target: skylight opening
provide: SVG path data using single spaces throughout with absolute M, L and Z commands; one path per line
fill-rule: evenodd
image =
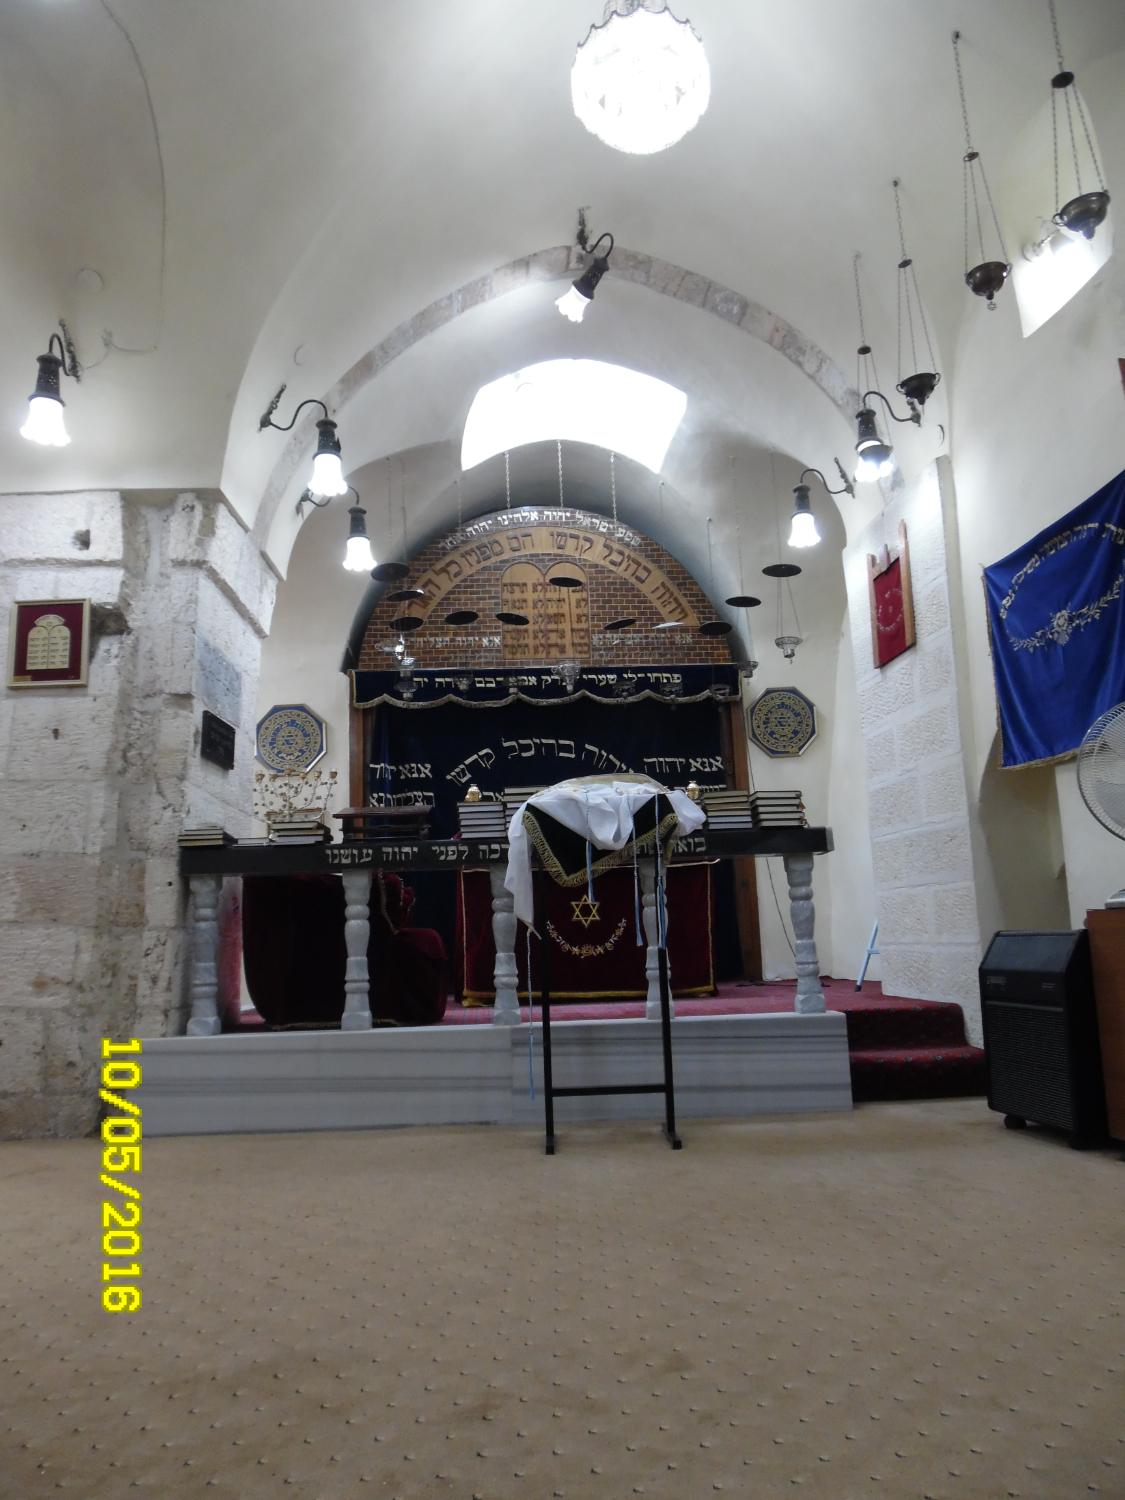
M 591 444 L 628 457 L 659 474 L 669 447 L 686 411 L 686 394 L 663 381 L 627 368 L 596 361 L 563 359 L 540 363 L 514 372 L 479 388 L 470 408 L 463 433 L 461 461 L 465 471 L 502 452 L 538 442 L 561 440 Z

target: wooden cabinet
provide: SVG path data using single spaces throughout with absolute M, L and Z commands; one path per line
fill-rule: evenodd
M 1089 932 L 1109 1130 L 1110 1135 L 1119 1140 L 1125 1140 L 1125 909 L 1098 909 L 1087 912 L 1086 925 Z

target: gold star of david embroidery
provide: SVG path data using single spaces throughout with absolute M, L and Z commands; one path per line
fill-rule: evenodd
M 572 919 L 588 928 L 591 924 L 600 920 L 600 902 L 590 900 L 587 895 L 578 900 L 572 902 Z

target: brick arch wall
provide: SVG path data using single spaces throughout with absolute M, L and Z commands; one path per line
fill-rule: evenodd
M 549 664 L 573 652 L 584 665 L 723 664 L 733 660 L 727 638 L 699 636 L 696 628 L 703 621 L 719 617 L 711 601 L 684 566 L 648 537 L 585 510 L 524 507 L 493 512 L 432 542 L 413 559 L 407 585 L 426 589 L 426 598 L 415 606 L 379 599 L 365 626 L 358 664 L 361 669 L 387 669 L 394 663 L 382 646 L 398 636 L 394 620 L 403 614 L 416 614 L 424 623 L 409 635 L 412 652 L 423 667 L 499 667 Z M 568 560 L 588 580 L 580 602 L 567 597 L 572 591 L 531 583 L 531 627 L 504 627 L 494 619 L 497 609 L 519 607 L 508 593 L 502 600 L 505 574 L 516 561 L 533 565 L 523 576 L 532 580 L 536 569 L 544 578 Z M 598 627 L 624 615 L 637 618 L 633 629 L 607 638 Z M 447 627 L 443 617 L 456 610 L 476 610 L 480 618 L 471 626 Z M 576 603 L 588 615 L 589 631 L 564 628 L 561 617 L 568 609 L 573 623 Z M 658 622 L 683 618 L 687 624 L 683 630 L 653 631 Z M 574 642 L 588 640 L 588 648 L 575 650 Z

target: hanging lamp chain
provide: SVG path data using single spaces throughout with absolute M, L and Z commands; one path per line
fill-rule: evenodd
M 1048 1 L 1058 72 L 1052 81 L 1051 108 L 1054 170 L 1054 192 L 1056 205 L 1060 205 L 1057 110 L 1056 94 L 1062 93 L 1066 110 L 1068 130 L 1075 169 L 1077 194 L 1082 195 L 1082 183 L 1080 161 L 1077 148 L 1071 104 L 1072 99 L 1080 121 L 1095 176 L 1100 189 L 1104 191 L 1104 179 L 1093 143 L 1092 135 L 1080 95 L 1074 85 L 1074 75 L 1066 67 L 1063 56 L 1055 0 Z
M 618 528 L 618 520 L 616 486 L 615 473 L 615 454 L 611 449 L 610 456 L 611 505 L 612 509 L 612 518 L 615 530 L 615 532 Z
M 557 452 L 558 486 L 559 496 L 559 502 L 560 510 L 564 508 L 563 468 L 561 439 L 556 442 Z
M 969 199 L 971 194 L 981 261 L 986 259 L 983 236 L 983 226 L 977 181 L 978 174 L 989 209 L 1004 263 L 1009 260 L 983 162 L 978 151 L 973 148 L 959 46 L 962 34 L 957 29 L 951 35 L 966 147 L 963 157 L 963 193 L 964 257 L 966 274 L 970 269 L 969 246 Z
M 1055 0 L 1048 0 L 1048 3 L 1058 70 L 1060 73 L 1066 70 L 1063 55 L 1056 11 Z
M 962 118 L 965 136 L 965 148 L 966 156 L 970 155 L 973 151 L 972 141 L 959 48 L 961 34 L 959 30 L 955 30 L 952 35 L 953 50 Z
M 861 393 L 867 389 L 880 389 L 875 357 L 866 337 L 863 305 L 859 273 L 861 253 L 857 251 L 853 257 L 853 275 L 860 332 L 860 343 L 857 352 L 856 389 Z M 773 485 L 776 491 L 776 479 Z
M 505 466 L 505 480 L 506 510 L 510 512 L 511 508 L 510 458 L 510 453 L 506 449 L 504 454 Z

